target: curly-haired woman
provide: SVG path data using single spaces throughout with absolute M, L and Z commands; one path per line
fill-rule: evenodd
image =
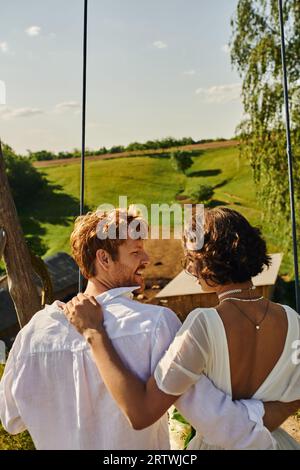
M 254 227 L 239 213 L 226 207 L 206 210 L 204 228 L 204 244 L 200 250 L 191 251 L 189 242 L 185 238 L 185 269 L 197 278 L 204 291 L 215 291 L 220 303 L 214 308 L 197 308 L 190 313 L 167 352 L 158 365 L 153 376 L 145 384 L 124 367 L 114 350 L 103 328 L 99 328 L 99 316 L 85 325 L 85 336 L 89 342 L 98 368 L 105 383 L 134 427 L 141 430 L 157 420 L 181 394 L 198 381 L 200 373 L 205 373 L 218 387 L 236 399 L 253 397 L 263 401 L 273 401 L 292 402 L 300 399 L 300 366 L 295 349 L 300 345 L 300 316 L 289 306 L 277 304 L 257 295 L 251 279 L 271 263 L 266 250 L 266 245 L 258 229 Z M 289 435 L 279 428 L 272 433 L 279 449 L 296 449 L 300 447 Z M 203 441 L 202 437 L 196 435 L 188 449 L 212 449 L 216 447 Z M 71 302 L 68 307 L 74 326 L 81 319 L 80 314 Z

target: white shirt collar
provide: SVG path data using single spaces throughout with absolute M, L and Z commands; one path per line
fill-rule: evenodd
M 133 291 L 140 289 L 140 286 L 129 286 L 131 287 L 126 287 L 114 288 L 107 291 L 95 297 L 97 301 L 98 302 L 102 304 L 108 302 L 117 297 L 124 296 L 132 299 L 133 297 Z

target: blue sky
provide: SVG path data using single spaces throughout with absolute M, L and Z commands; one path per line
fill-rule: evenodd
M 87 147 L 96 148 L 170 136 L 178 137 L 191 136 L 195 139 L 232 136 L 241 118 L 240 79 L 232 69 L 226 45 L 230 37 L 230 18 L 235 10 L 238 0 L 115 0 L 89 0 L 89 36 L 87 118 Z M 6 104 L 0 105 L 0 137 L 18 151 L 46 149 L 57 151 L 81 146 L 81 109 L 83 0 L 0 0 L 0 79 L 6 84 Z

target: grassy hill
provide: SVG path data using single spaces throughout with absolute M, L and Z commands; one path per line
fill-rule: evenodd
M 93 160 L 92 158 L 86 162 L 86 209 L 93 210 L 103 203 L 110 203 L 117 206 L 119 195 L 128 195 L 128 203 L 144 203 L 149 209 L 152 202 L 157 204 L 190 201 L 186 196 L 201 184 L 208 184 L 214 187 L 213 205 L 226 205 L 240 211 L 253 223 L 261 226 L 268 243 L 269 252 L 285 252 L 280 272 L 285 277 L 277 301 L 293 303 L 293 286 L 291 281 L 293 270 L 292 256 L 284 248 L 284 240 L 269 227 L 262 219 L 263 211 L 256 197 L 251 168 L 246 161 L 240 160 L 238 147 L 199 149 L 194 153 L 192 166 L 185 175 L 176 172 L 172 167 L 168 154 L 136 156 Z M 73 162 L 51 161 L 51 166 L 38 167 L 38 171 L 45 175 L 49 183 L 48 188 L 28 207 L 18 211 L 25 234 L 35 252 L 41 256 L 48 256 L 59 251 L 69 252 L 69 239 L 73 224 L 79 210 L 79 194 L 80 162 L 78 158 Z M 171 255 L 166 257 L 164 265 L 157 268 L 153 265 L 148 268 L 148 276 L 155 278 L 164 277 L 168 278 L 180 271 L 180 242 L 171 244 L 172 240 L 168 243 L 149 242 L 147 248 L 152 258 L 158 261 L 163 254 L 168 255 L 167 251 L 177 251 L 177 264 Z M 5 267 L 0 261 L 0 274 Z M 173 260 L 169 268 L 169 259 Z
M 172 167 L 169 159 L 165 156 L 143 156 L 95 161 L 87 161 L 86 166 L 86 204 L 91 211 L 103 203 L 110 203 L 117 206 L 119 194 L 128 196 L 128 203 L 143 203 L 149 208 L 151 203 L 166 203 L 171 204 L 176 201 L 176 196 L 189 193 L 194 188 L 201 184 L 208 184 L 213 186 L 215 190 L 213 204 L 225 204 L 240 211 L 255 224 L 262 224 L 262 209 L 257 201 L 250 167 L 247 162 L 240 160 L 238 149 L 233 147 L 202 151 L 193 158 L 194 164 L 188 171 L 187 175 L 177 173 Z M 78 163 L 74 163 L 40 168 L 53 186 L 52 190 L 37 200 L 31 205 L 30 209 L 21 214 L 25 231 L 33 240 L 33 244 L 41 254 L 50 255 L 60 250 L 69 251 L 69 237 L 74 219 L 78 211 L 79 203 L 79 176 L 80 168 Z M 282 249 L 280 241 L 266 226 L 262 228 L 267 238 L 270 251 Z M 286 258 L 283 265 L 283 272 L 288 272 L 290 268 L 290 259 Z

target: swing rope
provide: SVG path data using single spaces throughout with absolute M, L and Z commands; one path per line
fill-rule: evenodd
M 279 15 L 281 39 L 281 53 L 282 61 L 283 81 L 284 101 L 285 107 L 286 129 L 287 151 L 289 184 L 290 202 L 291 220 L 292 226 L 293 248 L 295 283 L 295 288 L 296 310 L 300 315 L 300 303 L 299 280 L 298 262 L 297 243 L 296 214 L 295 213 L 294 187 L 293 172 L 293 161 L 291 145 L 290 120 L 288 87 L 286 63 L 285 37 L 282 0 L 278 0 Z
M 85 185 L 84 187 L 85 179 L 85 147 L 86 125 L 86 92 L 87 58 L 87 38 L 88 16 L 88 0 L 84 0 L 84 23 L 83 46 L 83 76 L 82 99 L 82 140 L 81 163 L 80 186 L 80 215 L 84 215 L 84 201 Z M 82 293 L 83 285 L 83 277 L 79 268 L 79 287 L 78 291 Z

